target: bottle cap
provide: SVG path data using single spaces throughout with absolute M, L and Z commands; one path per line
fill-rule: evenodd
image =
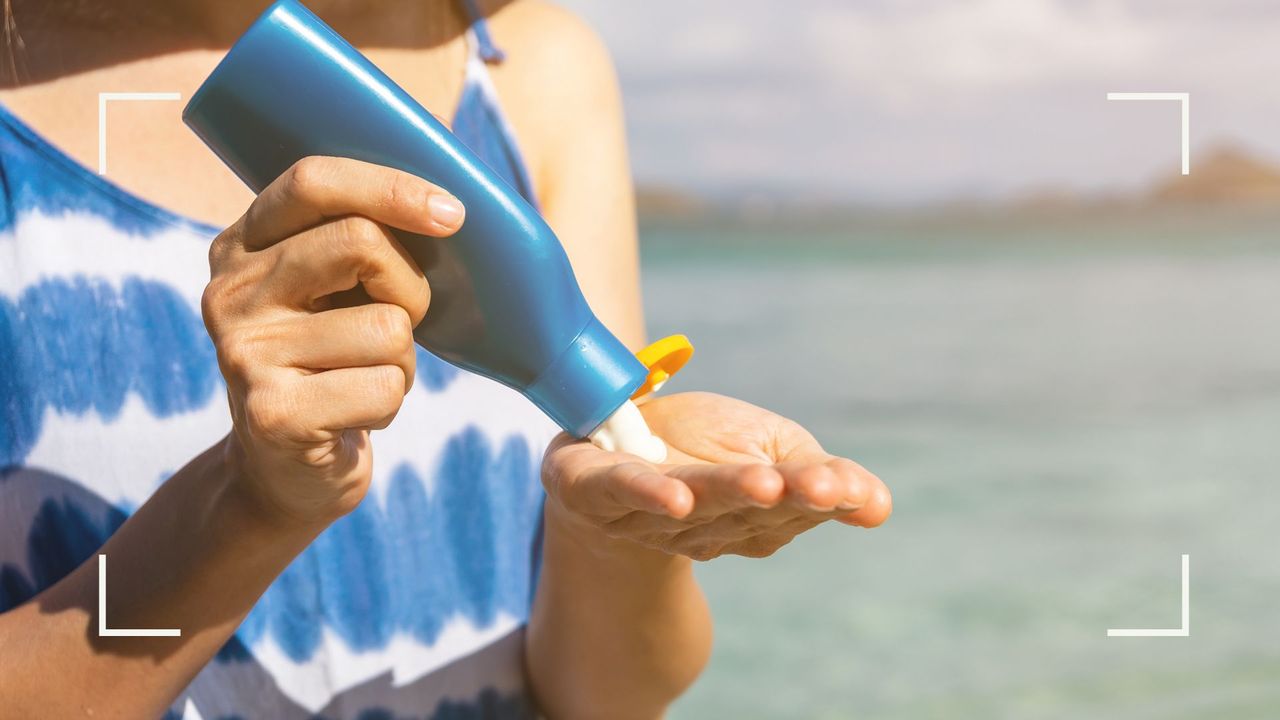
M 686 335 L 678 334 L 660 339 L 638 352 L 635 356 L 650 370 L 647 378 L 631 397 L 635 399 L 658 390 L 688 362 L 695 350 Z

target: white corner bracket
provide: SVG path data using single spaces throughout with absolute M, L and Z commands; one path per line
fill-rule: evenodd
M 1181 105 L 1181 175 L 1188 175 L 1190 169 L 1189 154 L 1189 115 L 1190 93 L 1184 92 L 1108 92 L 1106 100 L 1135 101 L 1144 100 L 1167 101 L 1179 101 Z
M 176 92 L 99 92 L 98 97 L 98 175 L 105 175 L 107 167 L 106 156 L 106 117 L 107 103 L 111 101 L 175 101 L 181 99 L 181 94 Z
M 99 583 L 98 612 L 98 636 L 103 637 L 177 637 L 181 635 L 180 629 L 112 629 L 107 627 L 106 610 L 106 574 L 107 562 L 105 554 L 98 554 Z
M 1181 623 L 1180 628 L 1152 629 L 1107 629 L 1107 637 L 1190 637 L 1189 612 L 1189 554 L 1182 554 L 1181 559 L 1182 582 Z

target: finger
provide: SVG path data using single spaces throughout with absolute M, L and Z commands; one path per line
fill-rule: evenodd
M 874 481 L 868 489 L 866 499 L 860 508 L 837 518 L 842 523 L 867 528 L 873 528 L 882 525 L 892 513 L 892 498 L 891 493 L 885 484 L 873 475 Z
M 255 436 L 271 438 L 277 442 L 307 444 L 327 441 L 345 430 L 373 427 L 385 422 L 398 411 L 402 399 L 403 375 L 398 366 L 380 366 L 369 368 L 351 368 L 332 370 L 304 377 L 277 377 L 275 381 L 262 384 L 245 395 L 238 414 Z
M 811 463 L 820 463 L 831 469 L 838 479 L 838 485 L 842 490 L 842 497 L 836 504 L 833 515 L 839 522 L 864 527 L 875 527 L 886 521 L 892 511 L 891 493 L 881 479 L 859 464 L 846 458 L 836 457 L 819 451 L 804 454 L 805 459 Z
M 666 474 L 683 482 L 692 491 L 695 501 L 692 517 L 700 518 L 709 517 L 747 508 L 772 508 L 784 497 L 785 487 L 783 477 L 772 466 L 761 464 L 708 464 L 704 465 L 684 465 L 666 469 Z
M 882 485 L 878 478 L 854 461 L 844 458 L 827 456 L 823 463 L 835 473 L 842 495 L 836 506 L 836 510 L 851 511 L 859 509 L 867 502 L 876 485 Z
M 339 308 L 315 314 L 294 316 L 265 326 L 261 331 L 277 338 L 273 345 L 277 355 L 269 361 L 280 366 L 316 370 L 395 365 L 401 368 L 406 379 L 405 392 L 409 390 L 415 374 L 416 356 L 410 317 L 402 307 L 386 303 L 373 303 L 351 307 Z
M 384 365 L 373 367 L 345 368 L 329 370 L 304 377 L 299 380 L 299 405 L 295 410 L 308 417 L 310 425 L 329 431 L 337 431 L 355 428 L 383 428 L 400 409 L 407 380 L 402 368 L 396 365 Z
M 273 288 L 270 299 L 302 309 L 316 309 L 318 301 L 360 285 L 371 300 L 403 307 L 415 327 L 424 317 L 430 302 L 430 288 L 421 270 L 399 241 L 385 226 L 362 217 L 350 217 L 321 225 L 293 236 L 266 251 L 274 261 L 267 287 Z
M 316 156 L 300 160 L 262 191 L 239 222 L 237 235 L 249 251 L 258 250 L 304 230 L 332 219 L 349 215 L 360 215 L 391 226 L 419 234 L 440 237 L 451 235 L 464 221 L 464 209 L 460 202 L 446 191 L 410 173 L 352 159 Z
M 639 462 L 624 454 L 603 452 L 587 442 L 567 440 L 562 437 L 553 442 L 544 462 L 544 474 L 549 492 L 571 511 L 595 518 L 616 518 L 636 510 L 674 517 L 686 515 L 693 506 L 693 495 L 684 484 L 657 471 L 653 466 Z
M 845 490 L 843 482 L 831 468 L 824 464 L 818 463 L 793 461 L 782 463 L 774 466 L 782 475 L 786 483 L 786 498 L 789 503 L 798 508 L 812 512 L 832 512 L 842 500 Z
M 572 505 L 579 507 L 586 514 L 597 517 L 613 517 L 636 510 L 675 518 L 685 516 L 693 505 L 692 494 L 680 482 L 656 472 L 653 468 L 642 463 L 625 463 L 616 466 L 594 468 L 577 478 L 569 490 L 573 497 Z

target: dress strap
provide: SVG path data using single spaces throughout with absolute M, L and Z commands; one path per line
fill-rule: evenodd
M 470 35 L 474 41 L 470 43 L 473 50 L 486 64 L 500 64 L 505 58 L 505 52 L 495 45 L 488 30 L 487 23 L 477 4 L 477 0 L 463 0 L 463 4 L 470 18 Z

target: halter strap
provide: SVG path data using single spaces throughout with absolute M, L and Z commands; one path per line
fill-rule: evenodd
M 471 20 L 470 32 L 475 41 L 471 45 L 475 53 L 487 64 L 500 64 L 505 58 L 505 52 L 495 45 L 488 30 L 487 21 L 479 10 L 476 0 L 463 0 L 463 4 Z

